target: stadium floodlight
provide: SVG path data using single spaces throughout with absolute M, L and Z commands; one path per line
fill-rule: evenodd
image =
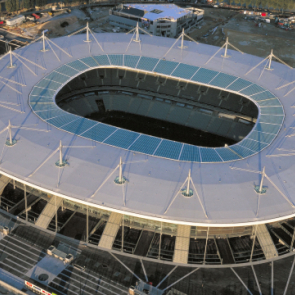
M 92 37 L 103 52 L 104 52 L 103 48 L 102 47 L 94 35 L 92 31 L 89 27 L 89 23 L 87 21 L 86 27 L 84 27 L 81 29 L 73 33 L 68 35 L 68 37 L 70 37 L 84 31 L 86 31 L 86 40 L 84 40 L 84 42 L 89 43 L 91 42 L 89 33 L 90 33 Z
M 228 41 L 228 37 L 227 36 L 226 41 L 220 49 L 204 64 L 208 64 L 218 53 L 219 52 L 220 52 L 224 47 L 225 49 L 224 55 L 220 55 L 224 58 L 228 58 L 231 56 L 227 54 L 228 50 L 228 46 L 230 46 L 242 54 L 244 54 L 244 52 L 243 52 L 233 45 Z
M 273 49 L 271 49 L 271 51 L 270 55 L 269 55 L 255 66 L 246 73 L 245 75 L 247 75 L 260 65 L 264 62 L 268 60 L 268 65 L 264 67 L 264 70 L 273 70 L 273 68 L 271 68 L 272 60 L 274 58 L 291 69 L 292 69 L 292 67 L 273 54 Z
M 190 189 L 190 183 L 191 183 L 193 187 L 198 199 L 203 211 L 203 212 L 207 219 L 208 217 L 208 216 L 202 202 L 195 186 L 191 177 L 191 170 L 189 170 L 189 172 L 188 176 L 180 188 L 180 189 L 176 194 L 169 204 L 167 208 L 164 213 L 165 214 L 166 214 L 177 197 L 180 192 L 185 198 L 189 198 L 193 196 L 193 190 Z M 185 184 L 186 184 L 186 189 L 183 189 Z

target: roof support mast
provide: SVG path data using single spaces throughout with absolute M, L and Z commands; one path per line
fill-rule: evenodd
M 89 23 L 87 21 L 86 30 L 86 40 L 83 41 L 86 42 L 91 42 L 91 40 L 89 38 L 89 31 L 90 31 L 89 27 Z
M 271 68 L 272 60 L 274 58 L 291 69 L 293 68 L 279 58 L 273 54 L 273 49 L 271 49 L 271 51 L 270 55 L 269 55 L 259 63 L 248 71 L 245 75 L 247 75 L 260 65 L 267 60 L 268 60 L 268 65 L 264 67 L 264 69 L 269 70 L 273 70 L 273 68 Z
M 244 54 L 244 52 L 243 52 L 233 45 L 228 41 L 228 37 L 227 36 L 226 41 L 220 49 L 204 64 L 208 64 L 218 53 L 219 52 L 220 52 L 224 47 L 225 49 L 224 55 L 220 55 L 224 58 L 228 58 L 231 56 L 227 54 L 228 50 L 228 46 L 230 46 L 242 54 Z
M 10 59 L 10 66 L 9 64 L 8 68 L 15 68 L 15 64 L 14 66 L 12 58 L 12 53 L 11 46 L 9 51 Z
M 44 52 L 48 51 L 48 49 L 46 49 L 46 42 L 45 44 L 46 39 L 45 34 L 46 30 L 43 30 L 42 35 L 42 41 L 43 47 L 41 51 Z
M 180 49 L 184 49 L 188 47 L 186 46 L 184 46 L 183 42 L 184 44 L 184 36 L 186 35 L 184 31 L 184 27 L 182 30 L 182 34 L 180 35 L 181 39 L 181 46 L 179 46 Z

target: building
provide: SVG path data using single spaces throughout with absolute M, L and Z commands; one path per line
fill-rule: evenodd
M 197 273 L 192 284 L 205 285 L 213 277 L 214 291 L 221 290 L 225 283 L 224 277 L 230 277 L 229 283 L 238 294 L 245 294 L 247 288 L 265 294 L 278 285 L 273 283 L 280 265 L 294 266 L 295 225 L 294 140 L 294 96 L 290 93 L 287 98 L 285 88 L 277 89 L 295 79 L 294 74 L 286 75 L 286 65 L 272 62 L 273 71 L 265 71 L 261 75 L 261 68 L 255 68 L 250 75 L 244 75 L 264 59 L 230 50 L 230 58 L 223 60 L 221 51 L 209 64 L 205 64 L 219 49 L 213 46 L 184 41 L 185 48 L 180 49 L 173 39 L 142 35 L 140 45 L 128 34 L 95 34 L 90 47 L 82 34 L 53 39 L 57 46 L 43 51 L 40 41 L 14 51 L 18 58 L 6 56 L 0 60 L 2 67 L 1 77 L 7 83 L 1 89 L 2 102 L 0 106 L 0 138 L 3 145 L 0 168 L 1 215 L 0 224 L 8 233 L 0 244 L 8 240 L 0 267 L 17 274 L 43 274 L 39 268 L 35 273 L 33 266 L 47 258 L 41 252 L 52 244 L 55 238 L 63 236 L 73 246 L 57 250 L 75 257 L 73 266 L 62 265 L 60 278 L 49 279 L 49 287 L 62 290 L 57 294 L 66 294 L 72 268 L 83 267 L 87 276 L 91 267 L 91 281 L 95 281 L 95 269 L 102 269 L 102 274 L 110 274 L 112 280 L 131 285 L 133 275 L 121 276 L 125 264 L 134 271 L 151 273 L 155 265 L 170 268 L 165 274 L 157 277 L 154 270 L 153 286 L 164 292 L 172 287 L 186 294 L 192 294 L 182 283 L 182 279 Z M 185 128 L 197 128 L 205 133 L 226 138 L 227 144 L 210 147 L 169 139 L 90 119 L 92 113 L 104 116 L 118 112 L 167 121 Z M 16 266 L 19 251 L 25 251 L 26 245 L 24 239 L 31 239 L 35 258 L 22 262 L 22 267 Z M 120 271 L 104 261 L 96 261 L 97 256 L 86 255 L 94 249 L 100 251 L 120 264 Z M 64 49 L 56 59 L 52 48 Z M 76 252 L 78 241 L 83 242 L 83 249 Z M 288 289 L 287 273 L 281 283 Z M 162 287 L 161 282 L 167 277 L 172 280 Z M 22 56 L 30 70 L 19 61 Z M 42 60 L 42 67 L 38 64 L 28 62 Z M 77 284 L 71 293 L 80 292 Z M 77 271 L 79 276 L 84 276 L 84 271 Z M 12 254 L 7 249 L 14 246 Z
M 193 26 L 203 19 L 204 10 L 191 7 L 183 9 L 173 4 L 121 4 L 110 10 L 109 21 L 110 19 L 110 24 L 129 30 L 135 27 L 138 22 L 140 27 L 152 34 L 157 36 L 176 37 L 181 33 L 182 29 L 187 30 L 192 26 Z
M 10 19 L 8 19 L 6 20 L 6 24 L 9 26 L 14 26 L 19 25 L 25 21 L 25 16 L 20 14 L 21 15 L 18 15 Z

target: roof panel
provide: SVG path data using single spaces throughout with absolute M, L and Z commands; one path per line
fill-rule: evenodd
M 83 133 L 91 128 L 97 124 L 98 124 L 98 122 L 84 118 L 80 118 L 80 119 L 70 123 L 71 124 L 67 124 L 63 129 L 74 134 L 79 135 Z
M 180 160 L 184 161 L 188 161 L 199 162 L 201 161 L 200 156 L 200 152 L 199 147 L 191 145 L 185 144 L 184 145 L 181 153 Z
M 159 62 L 154 70 L 155 72 L 164 74 L 169 75 L 171 74 L 178 64 L 177 62 L 168 61 L 164 60 L 160 60 L 160 62 Z
M 116 127 L 100 123 L 90 129 L 85 132 L 82 136 L 90 139 L 93 140 L 100 142 L 104 141 L 107 137 L 109 137 L 112 133 L 116 131 L 117 129 Z
M 176 69 L 175 69 L 171 75 L 177 77 L 185 79 L 191 79 L 192 77 L 196 72 L 199 68 L 199 67 L 189 65 L 180 63 Z
M 75 61 L 68 63 L 67 65 L 73 68 L 78 71 L 83 71 L 90 68 L 89 67 L 88 65 L 84 63 L 79 60 L 75 60 Z
M 159 59 L 147 57 L 142 56 L 139 61 L 136 68 L 148 71 L 153 71 L 153 70 L 158 62 L 159 60 Z
M 81 58 L 80 60 L 90 67 L 98 67 L 99 65 L 97 61 L 91 56 L 89 57 Z
M 97 56 L 93 56 L 93 58 L 96 60 L 99 65 L 110 65 L 110 63 L 107 55 L 101 55 Z
M 152 155 L 158 146 L 161 141 L 161 139 L 159 138 L 146 135 L 142 134 L 131 146 L 129 149 L 130 150 L 148 154 Z
M 227 87 L 228 90 L 238 91 L 236 92 L 240 91 L 245 88 L 252 84 L 252 82 L 245 80 L 241 78 L 240 78 L 234 82 Z
M 191 80 L 194 81 L 202 83 L 206 83 L 207 85 L 216 75 L 217 77 L 218 72 L 211 70 L 203 68 L 200 68 L 192 78 Z
M 237 77 L 230 75 L 222 73 L 219 73 L 210 83 L 210 85 L 216 86 L 218 87 L 225 88 L 231 84 L 231 83 L 237 79 Z
M 209 162 L 222 162 L 222 160 L 215 150 L 214 148 L 206 148 L 200 147 L 201 159 L 202 163 Z
M 123 55 L 108 55 L 111 63 L 111 65 L 123 65 Z
M 182 145 L 181 143 L 163 139 L 161 143 L 155 153 L 156 156 L 161 156 L 161 157 L 173 159 L 178 160 L 179 156 L 181 151 Z
M 126 149 L 130 147 L 138 137 L 141 134 L 132 131 L 121 129 L 119 129 L 108 138 L 104 141 L 107 144 L 113 145 L 119 147 L 124 148 Z
M 231 147 L 226 148 L 226 147 L 222 148 L 215 148 L 216 151 L 223 160 L 224 161 L 231 161 L 241 159 L 241 156 L 237 155 L 234 151 L 229 148 Z

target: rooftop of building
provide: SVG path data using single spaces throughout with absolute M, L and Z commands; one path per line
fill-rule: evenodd
M 134 4 L 130 3 L 132 4 L 124 4 L 123 7 L 122 12 L 142 17 L 151 21 L 164 18 L 167 19 L 175 20 L 184 16 L 192 13 L 192 11 L 187 9 L 182 8 L 174 4 Z

